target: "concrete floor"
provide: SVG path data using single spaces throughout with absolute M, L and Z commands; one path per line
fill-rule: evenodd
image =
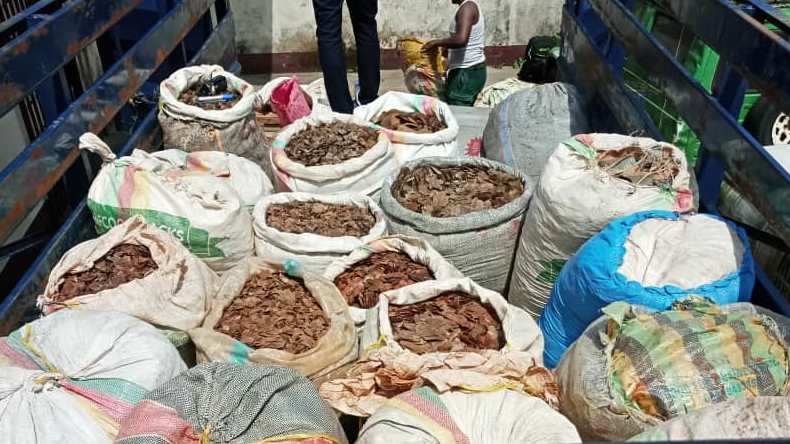
M 406 92 L 402 71 L 400 70 L 385 70 L 381 72 L 381 81 L 380 94 L 390 91 L 397 91 Z M 318 72 L 311 72 L 309 73 L 293 73 L 270 75 L 242 75 L 243 78 L 254 85 L 263 85 L 273 77 L 298 75 L 301 84 L 309 83 L 322 77 L 322 73 Z M 517 75 L 517 70 L 509 66 L 500 68 L 488 67 L 488 85 Z M 350 91 L 351 89 L 352 93 L 357 78 L 357 74 L 352 72 L 348 74 Z

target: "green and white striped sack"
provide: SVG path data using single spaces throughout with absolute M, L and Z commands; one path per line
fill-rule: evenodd
M 603 309 L 605 315 L 594 322 L 564 356 L 557 370 L 561 411 L 574 422 L 585 439 L 622 441 L 665 421 L 727 401 L 748 398 L 787 394 L 790 371 L 788 344 L 790 337 L 790 319 L 748 303 L 720 305 L 696 297 L 675 303 L 670 310 L 658 312 L 622 302 L 613 303 Z

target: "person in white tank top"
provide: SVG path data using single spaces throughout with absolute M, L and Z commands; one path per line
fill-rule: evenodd
M 427 53 L 438 47 L 447 49 L 448 55 L 448 67 L 445 96 L 447 103 L 453 105 L 472 106 L 481 90 L 485 87 L 487 74 L 485 60 L 485 18 L 477 0 L 450 0 L 460 6 L 450 27 L 451 34 L 448 38 L 430 41 L 424 46 L 423 51 Z

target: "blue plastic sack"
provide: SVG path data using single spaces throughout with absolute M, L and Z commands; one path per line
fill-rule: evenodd
M 643 221 L 654 218 L 677 220 L 682 216 L 678 213 L 665 211 L 647 211 L 637 213 L 614 220 L 597 235 L 588 240 L 567 263 L 563 268 L 552 291 L 549 302 L 539 320 L 539 325 L 545 337 L 544 361 L 548 368 L 555 368 L 566 350 L 601 313 L 601 309 L 612 302 L 621 301 L 645 306 L 658 310 L 667 310 L 674 301 L 693 295 L 707 298 L 718 304 L 750 301 L 755 279 L 754 265 L 748 238 L 744 230 L 732 223 L 716 216 L 710 215 L 705 216 L 726 222 L 743 244 L 743 257 L 739 269 L 716 281 L 694 288 L 681 288 L 672 285 L 662 286 L 644 286 L 635 281 L 630 281 L 618 271 L 623 262 L 626 241 L 633 227 Z

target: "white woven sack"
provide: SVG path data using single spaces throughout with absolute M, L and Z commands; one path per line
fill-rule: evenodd
M 740 399 L 710 406 L 704 409 L 675 418 L 631 438 L 627 441 L 645 442 L 690 441 L 698 440 L 715 441 L 741 440 L 756 441 L 779 439 L 790 440 L 790 430 L 788 426 L 790 419 L 790 396 L 765 396 L 761 397 Z
M 361 156 L 334 165 L 306 166 L 288 158 L 284 150 L 291 138 L 308 127 L 340 121 L 372 128 L 372 124 L 349 115 L 333 113 L 322 113 L 309 116 L 298 120 L 287 127 L 278 135 L 272 145 L 271 160 L 275 175 L 275 185 L 278 191 L 287 191 L 326 194 L 355 193 L 373 196 L 375 198 L 385 179 L 396 170 L 398 165 L 390 141 L 384 133 L 380 131 L 378 142 Z
M 136 215 L 142 216 L 146 221 L 171 234 L 194 254 L 206 262 L 215 272 L 227 270 L 244 258 L 253 254 L 252 216 L 244 208 L 238 195 L 229 185 L 226 180 L 206 175 L 172 175 L 159 159 L 128 156 L 117 159 L 108 146 L 93 133 L 85 133 L 80 138 L 80 148 L 98 154 L 104 163 L 90 187 L 88 194 L 88 206 L 92 212 L 98 234 L 102 234 L 115 226 Z
M 355 264 L 366 259 L 375 253 L 386 252 L 398 252 L 408 255 L 413 261 L 427 266 L 433 275 L 435 280 L 442 280 L 464 278 L 463 274 L 447 261 L 432 247 L 426 241 L 412 237 L 395 235 L 377 238 L 356 248 L 349 254 L 333 261 L 324 271 L 323 276 L 333 282 L 337 277 Z M 357 325 L 364 324 L 367 313 L 366 309 L 350 306 L 349 309 L 352 317 Z
M 362 350 L 367 349 L 375 344 L 383 342 L 387 347 L 401 351 L 406 351 L 395 339 L 389 317 L 389 304 L 404 305 L 427 301 L 446 292 L 455 291 L 465 293 L 492 307 L 501 321 L 506 343 L 502 351 L 526 352 L 534 359 L 536 364 L 543 365 L 543 337 L 535 321 L 523 310 L 510 304 L 498 293 L 487 289 L 466 278 L 436 281 L 427 281 L 382 293 L 377 307 L 369 310 L 361 338 Z
M 360 433 L 357 444 L 460 444 L 464 442 L 471 444 L 501 444 L 506 443 L 535 444 L 580 443 L 581 439 L 572 423 L 539 398 L 508 390 L 501 390 L 493 392 L 469 393 L 453 391 L 436 395 L 447 410 L 438 410 L 449 415 L 452 424 L 438 423 L 433 415 L 402 402 L 386 403 L 368 419 Z M 433 413 L 434 406 L 428 401 L 426 409 Z M 467 441 L 457 441 L 459 431 Z
M 524 214 L 530 200 L 534 185 L 519 172 L 500 163 L 480 158 L 442 158 L 432 157 L 410 161 L 402 168 L 412 168 L 422 165 L 434 165 L 438 167 L 462 165 L 476 165 L 499 169 L 522 179 L 524 190 L 521 196 L 498 208 L 473 212 L 459 216 L 442 218 L 425 215 L 412 211 L 402 206 L 392 194 L 391 189 L 397 177 L 397 173 L 387 179 L 381 193 L 381 206 L 387 217 L 391 233 L 417 237 L 425 240 L 462 273 L 484 287 L 502 293 L 507 287 L 514 255 L 521 230 Z
M 225 181 L 239 196 L 243 205 L 250 211 L 260 199 L 274 192 L 274 188 L 270 180 L 259 165 L 245 158 L 233 154 L 216 151 L 196 151 L 188 153 L 180 150 L 171 149 L 150 153 L 140 150 L 136 150 L 132 153 L 132 157 L 150 157 L 165 162 L 173 168 L 172 174 L 179 175 L 206 175 L 216 177 Z
M 721 280 L 733 273 L 739 273 L 743 264 L 745 247 L 736 231 L 723 221 L 703 214 L 695 214 L 676 221 L 657 218 L 648 219 L 633 226 L 625 244 L 621 263 L 617 270 L 628 281 L 638 282 L 642 287 L 655 287 L 672 286 L 682 289 L 692 289 Z
M 129 408 L 141 396 L 184 371 L 186 367 L 176 350 L 162 333 L 144 322 L 122 313 L 83 310 L 78 311 L 68 310 L 35 321 L 23 327 L 21 336 L 25 351 L 50 367 L 49 371 L 28 367 L 18 367 L 16 362 L 7 360 L 0 354 L 0 414 L 0 432 L 3 442 L 18 444 L 55 444 L 112 443 L 115 437 L 118 425 L 107 412 L 101 411 L 78 391 L 66 389 L 59 381 L 96 382 L 98 388 L 91 390 L 109 397 L 98 401 L 105 405 L 119 403 Z M 116 398 L 113 388 L 119 392 Z
M 253 257 L 247 259 L 223 275 L 216 295 L 202 326 L 188 332 L 195 345 L 198 363 L 213 362 L 251 363 L 265 365 L 278 365 L 290 367 L 307 377 L 318 378 L 358 358 L 358 344 L 356 332 L 342 295 L 333 283 L 316 274 L 306 273 L 301 268 L 291 269 L 288 264 L 273 264 L 260 258 Z M 286 272 L 293 277 L 300 278 L 312 296 L 318 303 L 329 321 L 329 328 L 312 349 L 296 354 L 282 350 L 266 348 L 260 349 L 253 349 L 245 344 L 215 329 L 225 310 L 240 293 L 251 276 L 264 270 L 272 272 Z
M 333 261 L 346 255 L 356 248 L 387 233 L 387 224 L 383 212 L 375 202 L 367 196 L 351 194 L 343 195 L 321 195 L 305 193 L 277 193 L 261 200 L 253 210 L 256 255 L 267 261 L 275 263 L 284 263 L 288 261 L 295 261 L 307 272 L 321 275 Z M 266 219 L 267 210 L 270 205 L 294 202 L 309 202 L 312 201 L 335 204 L 345 204 L 368 208 L 375 218 L 375 224 L 365 236 L 359 237 L 348 236 L 331 237 L 310 233 L 299 234 L 283 232 L 268 225 Z
M 217 65 L 203 65 L 186 67 L 176 71 L 160 83 L 160 96 L 158 120 L 163 131 L 163 141 L 165 148 L 181 149 L 185 151 L 209 151 L 213 150 L 229 152 L 250 159 L 264 168 L 269 154 L 257 126 L 253 107 L 256 100 L 256 94 L 253 86 Z M 229 89 L 235 90 L 241 94 L 240 100 L 230 108 L 222 110 L 206 110 L 194 105 L 189 105 L 179 100 L 181 93 L 195 83 L 219 75 L 224 76 L 227 80 Z
M 613 134 L 584 134 L 559 144 L 545 165 L 525 218 L 511 278 L 508 300 L 526 310 L 537 320 L 546 304 L 555 280 L 561 268 L 583 243 L 616 218 L 644 210 L 663 210 L 687 212 L 697 209 L 696 183 L 683 153 L 674 146 L 647 138 L 639 138 Z M 650 186 L 636 185 L 610 175 L 599 167 L 596 161 L 596 151 L 621 149 L 635 145 L 644 149 L 668 149 L 681 165 L 670 190 Z
M 323 106 L 321 112 L 326 111 L 330 111 L 331 113 L 331 108 L 329 102 L 323 78 L 319 78 L 308 84 L 303 86 L 304 91 L 308 94 L 313 98 L 314 102 L 319 104 Z
M 124 312 L 155 325 L 183 330 L 199 326 L 207 312 L 209 300 L 213 297 L 217 280 L 216 274 L 203 262 L 193 255 L 169 234 L 145 222 L 141 217 L 136 216 L 115 227 L 100 237 L 86 241 L 70 249 L 53 268 L 43 294 L 39 295 L 37 304 L 46 315 L 63 308 L 69 308 Z M 87 271 L 111 249 L 122 244 L 141 245 L 147 247 L 158 268 L 149 275 L 100 292 L 81 296 L 65 301 L 56 302 L 55 298 L 66 274 Z
M 381 131 L 385 133 L 392 142 L 396 159 L 401 164 L 416 158 L 439 156 L 437 157 L 449 156 L 456 152 L 459 129 L 458 123 L 448 105 L 434 97 L 398 92 L 388 92 L 369 104 L 355 108 L 354 116 L 363 120 L 373 123 L 386 111 L 395 110 L 407 112 L 418 112 L 428 115 L 435 115 L 448 127 L 435 133 L 423 134 L 393 130 L 382 128 Z

